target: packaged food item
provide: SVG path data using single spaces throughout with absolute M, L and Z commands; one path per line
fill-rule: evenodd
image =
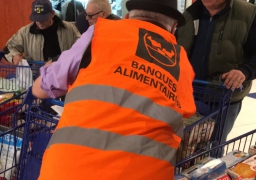
M 242 176 L 234 172 L 229 169 L 228 168 L 228 172 L 227 170 L 229 176 L 230 176 L 232 180 L 243 180 Z
M 28 91 L 25 89 L 21 89 L 19 90 L 14 92 L 14 96 L 20 95 L 22 93 Z
M 20 100 L 19 100 L 13 99 L 15 100 L 11 100 L 10 102 L 5 103 L 0 106 L 0 112 L 3 112 L 9 110 L 10 109 L 12 110 L 8 111 L 8 113 L 12 113 L 16 111 L 17 108 L 15 108 L 11 109 L 11 108 L 20 104 L 21 103 Z
M 195 152 L 196 146 L 198 144 L 194 143 L 189 144 L 183 143 L 181 143 L 177 152 L 176 158 L 177 156 L 177 162 L 178 162 L 187 157 L 191 155 Z
M 250 156 L 249 155 L 249 154 L 245 152 L 237 150 L 235 150 L 231 152 L 221 158 L 223 162 L 224 161 L 226 164 L 227 168 L 229 168 L 240 162 L 241 162 Z
M 192 175 L 194 171 L 198 169 L 204 165 L 205 164 L 209 162 L 214 159 L 216 159 L 209 156 L 207 157 L 206 157 L 202 159 L 195 162 L 193 163 L 195 164 L 190 167 L 182 171 L 181 174 L 182 174 L 187 177 L 190 178 L 191 178 Z
M 219 180 L 225 178 L 226 180 L 230 180 L 230 179 L 227 174 L 227 170 L 225 162 L 220 159 L 215 159 L 210 161 L 193 172 L 192 175 L 191 179 L 194 180 Z
M 215 121 L 211 118 L 209 119 L 203 123 L 202 122 L 199 126 L 199 130 L 200 134 L 199 136 L 200 138 L 200 142 L 205 141 L 209 141 L 210 139 L 215 125 Z
M 14 95 L 14 93 L 4 93 L 6 94 L 1 94 L 0 97 L 0 103 L 1 103 L 13 97 Z
M 228 174 L 225 174 L 221 176 L 217 178 L 215 179 L 217 180 L 231 180 L 231 179 Z
M 0 125 L 6 126 L 7 127 L 11 127 L 12 125 L 12 119 L 13 115 L 11 114 L 7 114 L 9 115 L 1 116 L 0 117 Z
M 177 174 L 174 176 L 174 180 L 190 180 L 188 178 L 181 174 Z
M 252 146 L 251 146 L 248 151 L 249 155 L 255 155 L 256 153 L 256 145 Z
M 240 175 L 241 175 L 242 178 L 248 180 L 255 180 L 256 176 L 256 155 L 255 155 L 251 157 L 250 157 L 247 159 L 237 164 L 233 167 L 230 169 L 234 172 Z
M 207 119 L 201 123 L 200 123 L 196 125 L 188 131 L 184 133 L 183 138 L 183 142 L 188 144 L 193 143 L 198 143 L 202 141 L 209 141 L 210 139 L 214 128 L 215 122 L 212 118 L 208 119 Z M 188 118 L 184 118 L 184 123 L 185 127 L 186 127 L 204 118 L 204 116 L 199 114 L 197 111 L 192 117 Z
M 188 126 L 196 122 L 204 117 L 204 116 L 197 112 L 194 114 L 194 115 L 189 118 L 185 118 L 183 119 L 185 127 L 186 126 Z

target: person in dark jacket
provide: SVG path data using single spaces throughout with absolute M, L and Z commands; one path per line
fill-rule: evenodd
M 12 62 L 17 66 L 22 59 L 39 61 L 47 61 L 51 59 L 55 59 L 64 51 L 70 48 L 81 35 L 73 24 L 65 21 L 62 21 L 59 17 L 55 15 L 55 11 L 53 10 L 51 2 L 48 0 L 35 0 L 32 4 L 32 11 L 30 16 L 30 20 L 34 22 L 22 27 L 10 38 L 6 44 L 9 53 L 4 56 L 8 59 L 8 61 Z
M 111 6 L 108 0 L 89 0 L 85 12 L 80 13 L 76 20 L 76 22 L 75 24 L 81 34 L 82 34 L 88 29 L 90 25 L 92 25 L 96 23 L 98 17 L 102 17 L 103 18 L 117 20 L 121 18 L 111 13 Z
M 212 0 L 208 1 L 204 0 L 198 0 L 187 8 L 184 14 L 186 21 L 186 25 L 177 29 L 177 38 L 178 44 L 183 46 L 187 53 L 196 75 L 196 79 L 205 80 L 209 80 L 216 76 L 223 81 L 225 86 L 229 89 L 235 90 L 237 88 L 243 86 L 243 91 L 234 90 L 227 116 L 223 124 L 223 129 L 221 138 L 219 138 L 221 143 L 225 142 L 229 133 L 230 132 L 241 109 L 243 99 L 250 91 L 253 79 L 255 79 L 256 65 L 256 16 L 256 6 L 242 0 Z

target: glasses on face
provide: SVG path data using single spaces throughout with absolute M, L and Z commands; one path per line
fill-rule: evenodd
M 87 17 L 88 16 L 91 20 L 93 17 L 94 16 L 104 11 L 100 11 L 94 14 L 92 14 L 90 15 L 85 12 L 85 17 Z

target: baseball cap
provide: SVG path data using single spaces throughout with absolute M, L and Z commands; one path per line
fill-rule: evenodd
M 35 0 L 32 4 L 32 12 L 30 16 L 30 20 L 33 21 L 40 21 L 38 22 L 46 21 L 50 16 L 53 9 L 52 10 L 52 5 L 50 1 L 48 0 Z

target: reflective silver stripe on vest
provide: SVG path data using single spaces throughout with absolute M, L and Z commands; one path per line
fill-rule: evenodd
M 97 149 L 109 151 L 114 150 L 118 150 L 152 157 L 167 161 L 173 165 L 175 165 L 176 156 L 175 156 L 176 150 L 170 147 L 163 143 L 158 142 L 143 136 L 134 135 L 124 136 L 110 132 L 96 129 L 87 129 L 79 127 L 71 126 L 73 127 L 66 127 L 58 129 L 54 133 L 49 143 L 47 149 L 52 145 L 57 144 L 67 144 L 84 146 Z
M 132 93 L 126 90 L 110 86 L 96 85 L 82 85 L 84 86 L 79 86 L 71 90 L 67 95 L 65 100 L 65 104 L 77 101 L 84 100 L 97 100 L 101 101 L 115 104 L 121 107 L 134 109 L 144 115 L 164 122 L 169 124 L 172 128 L 173 132 L 181 138 L 183 134 L 183 130 L 182 115 L 170 108 L 155 103 L 148 98 L 138 95 Z

